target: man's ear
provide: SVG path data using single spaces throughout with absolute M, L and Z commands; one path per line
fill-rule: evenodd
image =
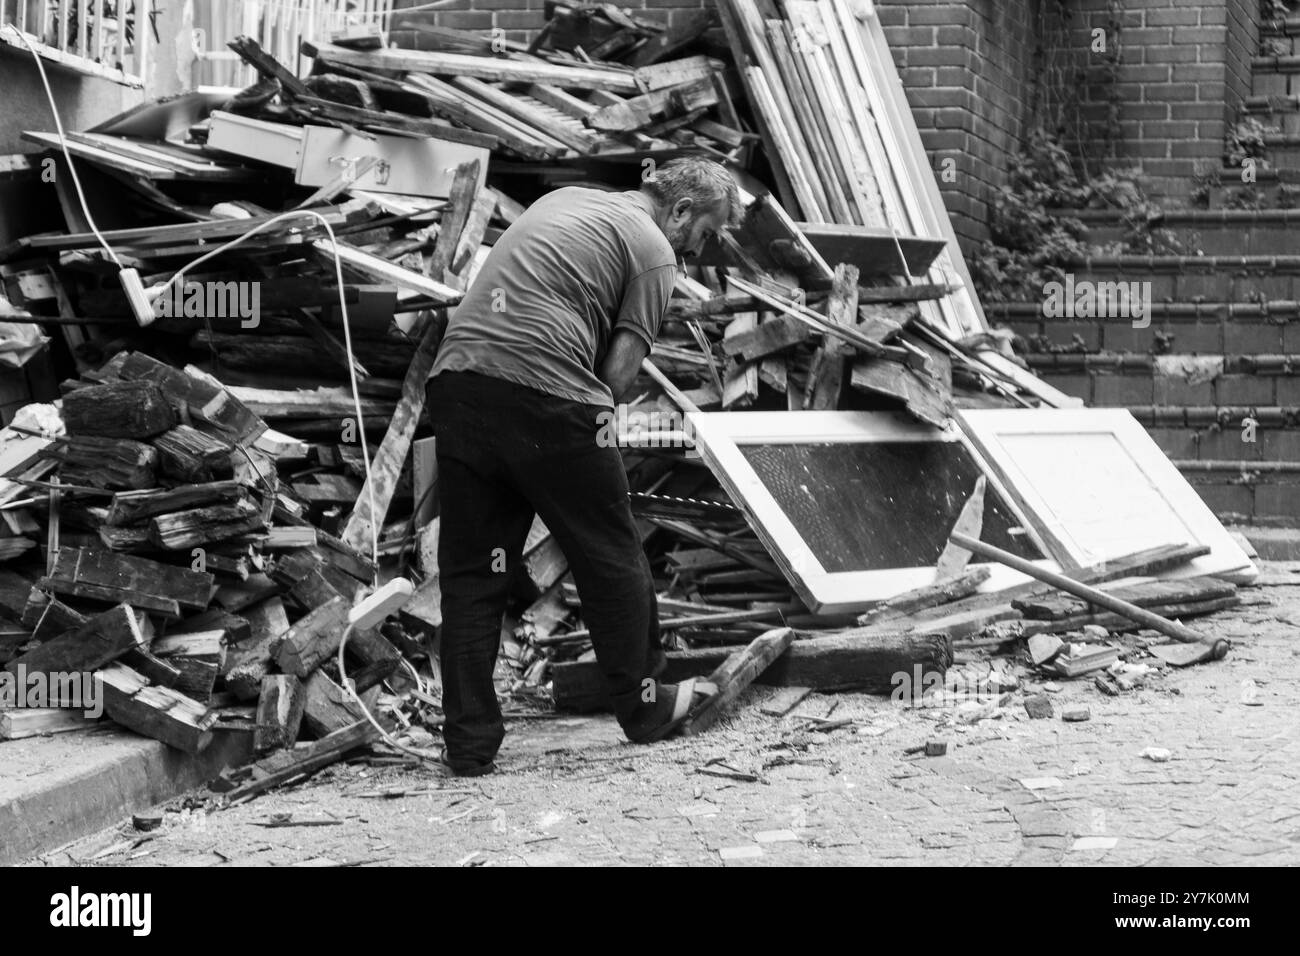
M 693 200 L 687 197 L 678 200 L 672 208 L 672 217 L 678 219 L 689 219 L 693 208 Z

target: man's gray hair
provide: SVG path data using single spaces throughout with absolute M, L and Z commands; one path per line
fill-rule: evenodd
M 725 167 L 711 160 L 687 157 L 675 159 L 651 171 L 644 177 L 642 187 L 659 205 L 671 208 L 682 199 L 689 199 L 700 212 L 727 207 L 727 226 L 734 228 L 743 220 L 744 211 L 735 179 Z

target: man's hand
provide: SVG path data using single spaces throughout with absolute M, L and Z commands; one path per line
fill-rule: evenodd
M 619 401 L 630 388 L 639 371 L 642 360 L 649 354 L 649 348 L 643 339 L 638 335 L 629 331 L 616 329 L 612 335 L 611 342 L 600 368 L 598 378 L 610 388 L 615 402 Z

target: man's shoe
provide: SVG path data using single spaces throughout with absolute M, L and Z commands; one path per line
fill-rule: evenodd
M 490 774 L 496 771 L 495 763 L 491 761 L 481 764 L 467 764 L 459 762 L 454 762 L 449 759 L 445 746 L 440 753 L 440 762 L 454 775 L 460 777 L 475 777 Z
M 624 727 L 625 734 L 632 743 L 649 743 L 659 741 L 673 735 L 694 715 L 706 706 L 719 692 L 718 686 L 699 678 L 689 678 L 677 684 L 655 682 L 658 707 L 649 727 Z M 672 690 L 671 704 L 664 700 L 664 691 Z

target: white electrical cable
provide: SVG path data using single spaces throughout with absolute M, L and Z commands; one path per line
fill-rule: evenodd
M 40 56 L 27 37 L 25 33 L 16 27 L 7 24 L 2 28 L 9 29 L 20 38 L 34 58 L 53 115 L 60 144 L 73 179 L 74 187 L 84 214 L 91 230 L 104 248 L 109 257 L 119 269 L 126 268 L 97 227 L 86 201 L 73 160 L 67 145 L 67 141 L 51 88 Z
M 345 628 L 337 652 L 337 665 L 342 686 L 357 705 L 367 720 L 378 732 L 385 743 L 398 751 L 422 760 L 430 761 L 441 765 L 441 758 L 429 752 L 410 747 L 399 742 L 375 719 L 356 691 L 354 682 L 347 677 L 344 662 L 344 651 L 355 626 L 349 623 Z M 423 683 L 417 674 L 403 655 L 402 662 L 415 676 L 417 687 L 423 689 Z
M 335 266 L 337 287 L 344 334 L 344 340 L 351 390 L 362 452 L 370 516 L 371 557 L 377 576 L 379 561 L 378 543 L 379 531 L 375 519 L 376 511 L 370 459 L 359 394 L 359 390 L 342 272 L 341 259 L 338 252 L 338 241 L 328 220 L 318 212 L 311 210 L 294 210 L 268 218 L 246 233 L 187 263 L 157 290 L 150 289 L 150 300 L 158 298 L 172 285 L 183 277 L 189 270 L 230 249 L 275 224 L 298 217 L 308 217 L 317 219 L 328 235 Z
M 330 224 L 322 215 L 312 210 L 296 210 L 272 217 L 244 234 L 197 258 L 184 266 L 149 299 L 156 299 L 188 271 L 235 246 L 272 225 L 295 217 L 306 216 L 318 220 L 329 236 L 334 260 L 351 390 L 362 451 L 370 515 L 371 558 L 378 574 L 378 530 L 374 517 L 376 513 L 370 460 L 360 400 L 341 263 L 335 235 Z M 92 231 L 109 257 L 120 270 L 124 265 L 98 228 L 89 209 L 67 144 L 67 140 L 41 57 L 23 32 L 6 24 L 2 29 L 10 29 L 20 38 L 35 60 L 55 122 L 57 134 L 72 177 L 80 204 Z
M 315 210 L 296 210 L 271 217 L 244 234 L 189 262 L 149 295 L 151 301 L 160 297 L 189 271 L 275 224 L 298 217 L 315 218 L 328 234 L 334 261 L 350 383 L 362 451 L 370 515 L 371 558 L 377 575 L 379 562 L 378 544 L 379 530 L 374 519 L 376 512 L 370 459 L 359 392 L 338 242 L 329 221 Z M 83 211 L 92 231 L 111 260 L 121 269 L 125 266 L 95 224 L 75 169 L 53 95 L 40 56 L 22 31 L 12 28 L 34 57 L 54 118 L 58 136 Z M 399 743 L 377 722 L 355 691 L 353 682 L 347 677 L 342 656 L 354 626 L 347 625 L 338 649 L 338 668 L 343 686 L 387 744 L 397 750 L 420 759 L 440 762 L 439 758 Z M 417 689 L 423 691 L 424 683 L 415 668 L 403 657 L 401 661 L 414 679 Z M 439 7 L 442 3 L 432 3 L 424 8 Z

